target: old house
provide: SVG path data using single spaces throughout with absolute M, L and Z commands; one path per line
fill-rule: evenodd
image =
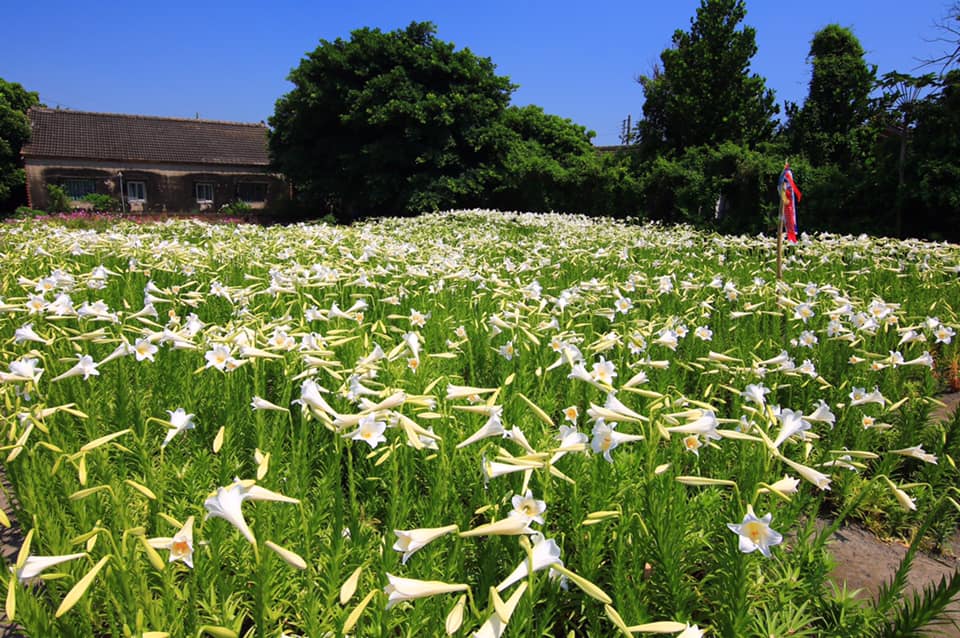
M 270 207 L 288 194 L 288 187 L 281 176 L 270 171 L 267 147 L 267 128 L 262 124 L 254 124 L 33 108 L 28 113 L 32 129 L 32 139 L 22 150 L 27 178 L 28 203 L 32 208 L 45 208 L 48 202 L 47 184 L 63 186 L 75 206 L 84 206 L 83 197 L 91 193 L 108 194 L 122 201 L 123 209 L 128 212 L 196 212 L 217 211 L 223 205 L 239 200 L 256 210 Z

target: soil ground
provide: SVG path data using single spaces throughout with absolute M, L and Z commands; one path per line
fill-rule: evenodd
M 851 525 L 841 528 L 829 542 L 828 547 L 836 562 L 836 567 L 831 575 L 834 582 L 839 585 L 846 583 L 848 590 L 861 590 L 859 597 L 875 597 L 881 585 L 891 580 L 907 550 L 906 545 L 880 541 L 873 533 L 859 526 Z M 948 576 L 960 567 L 956 558 L 917 553 L 908 576 L 907 594 L 923 588 L 927 583 L 938 583 L 944 576 Z M 951 638 L 960 638 L 960 628 L 947 624 L 931 628 L 931 635 L 939 635 Z M 956 619 L 960 620 L 960 599 L 955 598 L 950 607 Z

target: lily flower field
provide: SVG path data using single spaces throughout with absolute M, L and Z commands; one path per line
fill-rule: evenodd
M 903 596 L 905 569 L 871 602 L 829 582 L 827 539 L 846 519 L 862 518 L 892 533 L 935 546 L 957 530 L 960 421 L 930 422 L 939 395 L 957 381 L 960 246 L 836 235 L 809 235 L 786 250 L 783 282 L 775 278 L 775 238 L 730 236 L 568 215 L 458 211 L 340 226 L 214 225 L 184 220 L 145 225 L 122 222 L 99 231 L 29 221 L 0 227 L 0 410 L 3 464 L 25 541 L 8 574 L 6 613 L 30 636 L 614 636 L 882 636 L 930 623 L 960 588 L 956 575 L 917 599 Z

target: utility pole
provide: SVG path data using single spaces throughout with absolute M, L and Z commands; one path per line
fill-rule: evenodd
M 620 138 L 621 144 L 628 145 L 633 143 L 633 135 L 631 117 L 629 113 L 627 117 L 622 123 Z
M 123 175 L 122 171 L 118 171 L 117 175 L 119 182 L 119 197 L 122 209 L 122 214 L 126 215 L 125 201 L 123 183 Z

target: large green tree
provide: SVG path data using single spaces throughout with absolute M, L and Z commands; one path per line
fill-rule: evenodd
M 807 97 L 802 107 L 792 104 L 787 104 L 788 133 L 793 149 L 803 153 L 816 165 L 831 163 L 848 163 L 854 160 L 869 143 L 861 134 L 868 132 L 863 127 L 872 112 L 870 94 L 876 82 L 876 68 L 865 63 L 863 47 L 851 30 L 832 23 L 817 32 L 812 40 L 808 58 L 812 66 L 812 74 Z
M 599 158 L 590 141 L 591 137 L 585 128 L 558 116 L 547 114 L 539 106 L 529 105 L 524 107 L 510 106 L 503 113 L 503 122 L 511 133 L 511 140 L 504 164 L 510 168 L 504 172 L 493 193 L 492 202 L 495 207 L 530 211 L 569 210 L 570 196 L 576 194 L 578 177 L 586 163 Z
M 653 153 L 668 151 L 678 152 L 690 147 L 728 142 L 753 147 L 769 138 L 774 128 L 773 116 L 778 112 L 773 92 L 767 89 L 763 78 L 750 72 L 750 61 L 757 51 L 754 28 L 739 26 L 746 15 L 744 0 L 702 0 L 688 31 L 678 30 L 673 35 L 672 46 L 661 53 L 661 64 L 652 73 L 638 78 L 645 94 L 644 117 L 639 125 L 640 141 Z
M 29 141 L 31 132 L 29 120 L 26 114 L 29 108 L 39 104 L 38 93 L 25 90 L 20 84 L 5 81 L 0 77 L 0 203 L 7 202 L 15 190 L 23 187 L 25 180 L 20 154 L 22 146 Z
M 405 29 L 388 32 L 366 28 L 353 31 L 349 40 L 322 41 L 288 76 L 295 88 L 277 101 L 275 113 L 271 118 L 270 150 L 275 167 L 289 177 L 308 200 L 328 204 L 341 219 L 373 215 L 391 215 L 456 206 L 476 205 L 489 185 L 496 180 L 512 138 L 501 117 L 514 87 L 508 78 L 496 75 L 493 62 L 436 38 L 432 23 L 412 23 Z
M 638 210 L 637 183 L 623 159 L 612 154 L 600 154 L 590 141 L 594 133 L 568 119 L 546 113 L 536 105 L 507 107 L 502 120 L 511 133 L 511 140 L 501 176 L 490 194 L 489 205 L 503 209 L 538 211 L 561 211 L 573 213 L 619 215 L 637 214 Z
M 873 208 L 886 212 L 887 234 L 945 238 L 955 241 L 960 240 L 960 155 L 960 70 L 952 70 L 939 79 L 933 74 L 915 76 L 894 72 L 884 74 L 881 85 L 885 92 L 880 101 L 887 109 L 881 122 L 883 131 L 874 162 L 877 182 L 885 201 Z
M 916 175 L 919 182 L 918 189 L 929 219 L 930 236 L 949 239 L 955 242 L 960 241 L 960 68 L 949 72 L 939 80 L 940 90 L 927 101 L 920 114 L 915 132 L 914 150 L 917 155 Z

